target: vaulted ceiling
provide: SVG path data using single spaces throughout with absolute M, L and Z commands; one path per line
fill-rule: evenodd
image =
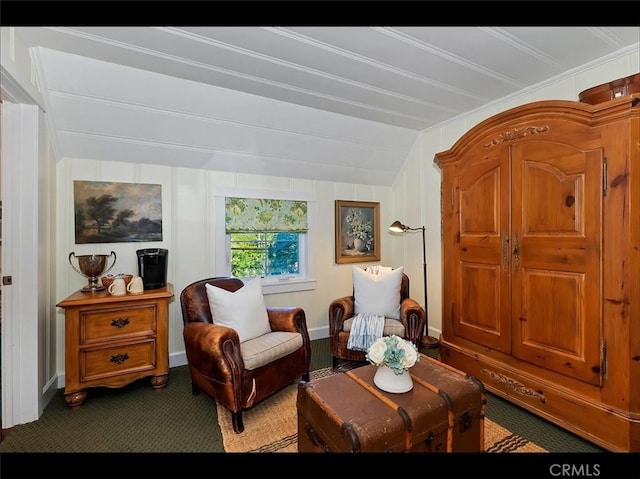
M 33 49 L 33 59 L 53 134 L 56 157 L 91 158 L 349 182 L 391 185 L 420 131 L 629 47 L 639 48 L 640 27 L 264 27 L 15 27 L 15 35 Z

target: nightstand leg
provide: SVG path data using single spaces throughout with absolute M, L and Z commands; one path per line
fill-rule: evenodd
M 65 394 L 65 402 L 68 406 L 73 408 L 81 406 L 85 401 L 88 394 L 86 390 L 82 390 L 76 392 Z
M 151 377 L 151 386 L 155 389 L 160 389 L 164 387 L 165 387 L 168 382 L 168 373 Z

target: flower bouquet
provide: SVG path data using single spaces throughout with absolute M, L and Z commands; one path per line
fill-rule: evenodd
M 417 347 L 411 342 L 403 339 L 396 335 L 379 337 L 369 348 L 366 354 L 366 360 L 378 367 L 374 379 L 374 383 L 381 389 L 388 392 L 397 393 L 403 393 L 413 389 L 413 383 L 411 375 L 406 372 L 417 363 L 420 359 Z
M 397 374 L 401 374 L 416 364 L 420 360 L 417 347 L 411 342 L 403 339 L 396 335 L 392 335 L 379 338 L 371 345 L 367 352 L 366 357 L 367 361 L 377 366 L 385 365 L 393 370 Z
M 362 212 L 357 209 L 350 209 L 346 217 L 346 221 L 348 226 L 347 235 L 355 239 L 362 241 L 364 247 L 368 250 L 372 248 L 373 244 L 373 225 L 371 221 L 366 220 Z

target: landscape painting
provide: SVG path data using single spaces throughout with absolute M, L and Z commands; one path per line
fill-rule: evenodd
M 75 244 L 98 243 L 139 242 L 162 241 L 162 206 L 161 185 L 154 184 L 86 181 L 74 180 Z

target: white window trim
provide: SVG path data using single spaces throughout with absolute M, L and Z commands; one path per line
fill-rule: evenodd
M 231 275 L 228 241 L 224 226 L 225 210 L 225 197 L 263 198 L 289 200 L 308 201 L 308 233 L 299 238 L 305 252 L 306 271 L 301 271 L 301 276 L 278 278 L 263 278 L 263 294 L 273 294 L 312 290 L 316 289 L 316 279 L 312 276 L 315 269 L 315 260 L 311 253 L 313 228 L 315 211 L 315 199 L 314 195 L 307 193 L 288 192 L 238 188 L 217 188 L 214 197 L 214 210 L 216 219 L 214 223 L 215 253 L 215 276 L 227 276 Z

